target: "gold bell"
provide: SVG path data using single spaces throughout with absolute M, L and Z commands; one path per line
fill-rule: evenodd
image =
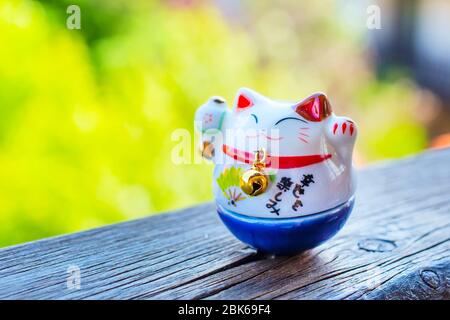
M 244 193 L 250 196 L 257 196 L 265 192 L 267 189 L 269 182 L 268 176 L 264 173 L 265 163 L 266 154 L 265 149 L 261 148 L 261 150 L 255 152 L 255 159 L 250 170 L 246 170 L 240 178 L 240 187 Z

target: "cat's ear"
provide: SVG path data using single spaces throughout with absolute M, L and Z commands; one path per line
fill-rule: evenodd
M 233 110 L 238 112 L 249 108 L 254 106 L 259 99 L 260 99 L 260 95 L 254 91 L 250 89 L 246 88 L 242 88 L 238 90 L 234 103 Z
M 294 111 L 304 118 L 309 121 L 315 122 L 319 122 L 325 119 L 332 114 L 332 109 L 330 104 L 325 94 L 321 93 L 315 93 L 294 106 Z

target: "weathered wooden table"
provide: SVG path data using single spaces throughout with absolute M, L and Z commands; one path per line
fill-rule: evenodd
M 450 299 L 450 149 L 429 152 L 397 161 L 381 163 L 360 170 L 357 203 L 348 223 L 338 235 L 325 244 L 297 256 L 272 258 L 258 254 L 235 239 L 220 222 L 211 203 L 184 210 L 104 227 L 84 232 L 47 239 L 0 250 L 0 298 L 5 299 L 287 299 Z

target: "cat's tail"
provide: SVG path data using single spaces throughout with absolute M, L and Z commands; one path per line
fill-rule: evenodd
M 211 98 L 196 110 L 194 124 L 195 128 L 200 135 L 200 147 L 202 156 L 210 160 L 214 160 L 219 146 L 219 141 L 222 141 L 222 128 L 228 109 L 226 102 L 223 98 L 215 96 Z

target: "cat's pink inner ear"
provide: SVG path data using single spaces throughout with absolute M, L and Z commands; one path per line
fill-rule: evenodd
M 304 118 L 309 121 L 315 122 L 319 122 L 331 115 L 332 111 L 331 106 L 326 96 L 322 93 L 318 93 L 311 96 L 294 106 L 295 111 Z
M 240 94 L 237 100 L 237 104 L 236 109 L 239 110 L 245 109 L 249 107 L 253 106 L 253 102 L 248 97 L 243 94 Z

